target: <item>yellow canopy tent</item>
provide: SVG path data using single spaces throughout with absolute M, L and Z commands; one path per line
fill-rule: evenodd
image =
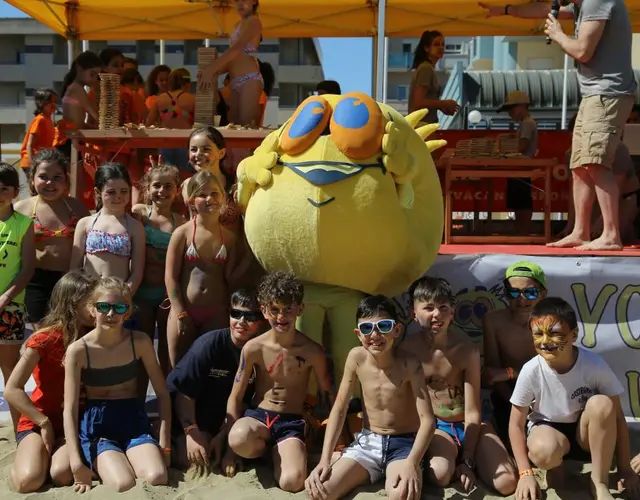
M 83 40 L 164 39 L 199 39 L 227 37 L 238 20 L 231 0 L 69 0 L 6 0 L 12 5 L 69 39 Z M 378 0 L 260 0 L 259 14 L 264 26 L 264 36 L 268 38 L 311 37 L 369 37 L 377 35 L 377 18 Z M 391 37 L 414 37 L 429 29 L 437 29 L 450 36 L 513 35 L 524 36 L 541 33 L 542 22 L 535 20 L 520 20 L 510 17 L 486 19 L 485 12 L 474 0 L 386 0 L 385 35 Z M 636 10 L 634 28 L 640 28 L 640 12 Z

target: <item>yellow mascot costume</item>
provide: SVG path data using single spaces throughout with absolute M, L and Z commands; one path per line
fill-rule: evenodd
M 340 380 L 348 352 L 359 342 L 353 333 L 357 305 L 366 294 L 398 295 L 427 270 L 435 258 L 442 238 L 443 206 L 440 182 L 430 152 L 444 145 L 445 141 L 424 141 L 438 126 L 428 125 L 415 129 L 428 110 L 417 111 L 405 118 L 394 109 L 359 92 L 343 95 L 312 96 L 306 99 L 283 126 L 269 135 L 250 157 L 241 162 L 237 171 L 239 203 L 245 208 L 245 229 L 247 240 L 257 259 L 267 271 L 284 270 L 296 273 L 305 283 L 305 310 L 298 323 L 298 329 L 321 344 L 325 317 L 329 319 L 331 334 L 329 350 L 333 359 L 337 385 Z

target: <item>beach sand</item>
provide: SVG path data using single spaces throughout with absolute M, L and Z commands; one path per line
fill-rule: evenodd
M 285 493 L 276 488 L 270 471 L 265 467 L 259 467 L 240 474 L 233 479 L 229 479 L 213 474 L 203 478 L 193 478 L 191 474 L 184 474 L 172 469 L 170 475 L 170 486 L 153 487 L 139 481 L 135 487 L 128 492 L 119 494 L 95 482 L 92 490 L 80 498 L 96 500 L 130 499 L 149 500 L 281 500 L 306 498 L 304 492 L 293 495 Z M 0 427 L 0 500 L 72 500 L 81 497 L 69 487 L 55 488 L 45 486 L 41 492 L 25 495 L 12 492 L 9 478 L 11 465 L 15 454 L 15 442 L 12 429 L 4 422 Z M 587 488 L 587 475 L 580 473 L 580 464 L 570 463 L 566 480 L 567 491 L 547 490 L 546 500 L 585 500 L 590 498 Z M 497 500 L 504 497 L 488 494 L 486 490 L 478 489 L 469 495 L 465 495 L 455 488 L 439 489 L 427 486 L 423 492 L 422 500 L 446 499 L 455 500 Z M 356 500 L 371 500 L 385 497 L 382 482 L 359 490 L 346 498 Z M 620 494 L 615 498 L 623 498 Z

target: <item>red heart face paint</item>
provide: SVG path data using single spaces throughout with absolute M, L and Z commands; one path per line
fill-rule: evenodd
M 555 359 L 568 349 L 565 348 L 572 346 L 574 332 L 564 323 L 554 316 L 542 316 L 533 318 L 530 323 L 535 348 L 538 353 L 546 359 Z

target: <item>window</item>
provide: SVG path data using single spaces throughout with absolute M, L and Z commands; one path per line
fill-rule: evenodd
M 202 40 L 185 40 L 184 45 L 184 65 L 198 65 L 198 48 L 203 46 Z
M 60 36 L 56 34 L 53 38 L 53 64 L 60 65 L 68 65 L 68 47 L 67 40 Z
M 462 44 L 445 44 L 445 54 L 462 54 Z
M 318 65 L 320 64 L 313 40 L 309 38 L 304 38 L 302 39 L 281 39 L 280 43 L 279 64 L 284 65 Z
M 396 94 L 396 99 L 402 101 L 407 100 L 408 96 L 408 86 L 404 85 L 400 85 L 397 87 Z
M 139 65 L 155 65 L 155 56 L 156 44 L 154 40 L 142 40 L 136 42 L 136 58 L 138 61 Z
M 405 53 L 411 53 L 412 51 L 412 47 L 411 43 L 403 43 L 402 48 L 402 52 Z

